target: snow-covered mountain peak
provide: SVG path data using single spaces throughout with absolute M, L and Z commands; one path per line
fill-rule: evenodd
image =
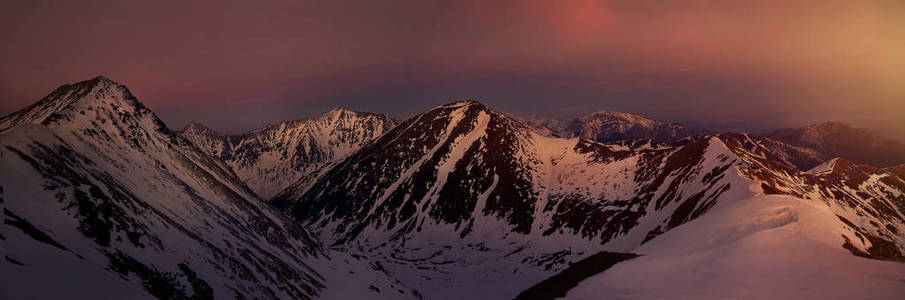
M 162 130 L 162 122 L 138 101 L 125 86 L 119 84 L 105 77 L 99 76 L 92 79 L 71 84 L 61 86 L 36 103 L 0 118 L 0 132 L 4 132 L 23 124 L 47 124 L 81 120 L 85 122 L 104 119 L 108 115 L 115 115 L 120 116 L 122 120 L 130 117 L 149 118 L 151 130 Z
M 330 295 L 334 298 L 367 298 L 382 296 L 371 291 L 380 289 L 393 291 L 393 299 L 412 295 L 383 274 L 352 258 L 325 249 L 302 228 L 273 210 L 250 190 L 228 167 L 172 133 L 123 86 L 102 77 L 62 87 L 38 103 L 5 120 L 16 125 L 0 135 L 0 180 L 5 226 L 1 240 L 6 260 L 0 270 L 4 279 L 4 295 L 13 298 L 102 298 L 223 299 L 238 298 L 261 299 L 310 299 L 319 295 Z M 197 132 L 198 126 L 190 126 L 182 132 Z M 40 288 L 53 281 L 54 289 Z
M 303 189 L 306 184 L 298 182 L 313 179 L 322 168 L 344 158 L 394 126 L 394 121 L 385 115 L 355 111 L 341 106 L 318 117 L 310 119 L 301 119 L 273 124 L 238 135 L 225 135 L 206 128 L 199 124 L 190 124 L 178 134 L 187 139 L 205 152 L 224 161 L 261 197 L 269 198 L 291 185 L 296 189 Z

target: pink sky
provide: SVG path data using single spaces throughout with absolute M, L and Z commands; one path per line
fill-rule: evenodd
M 103 75 L 125 84 L 174 129 L 193 119 L 227 132 L 239 132 L 268 123 L 316 115 L 336 106 L 402 115 L 423 111 L 435 105 L 464 98 L 475 98 L 501 111 L 576 116 L 603 109 L 640 113 L 661 120 L 725 129 L 794 126 L 825 120 L 840 120 L 886 131 L 905 127 L 905 1 L 828 1 L 380 1 L 219 1 L 162 1 L 135 4 L 129 1 L 10 1 L 0 4 L 0 35 L 5 45 L 0 50 L 0 114 L 6 114 L 40 99 L 58 85 Z

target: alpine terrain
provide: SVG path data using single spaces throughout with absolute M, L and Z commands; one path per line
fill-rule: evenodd
M 565 122 L 557 120 L 552 118 L 534 115 L 522 116 L 515 116 L 516 119 L 533 128 L 540 133 L 552 136 L 569 138 L 578 137 L 598 142 L 609 143 L 636 140 L 648 140 L 659 143 L 672 142 L 691 136 L 704 133 L 704 131 L 692 129 L 678 124 L 660 122 L 635 114 L 611 111 L 599 111 L 594 113 Z
M 830 157 L 845 157 L 855 162 L 884 167 L 891 167 L 905 164 L 905 143 L 877 135 L 865 129 L 855 127 L 849 124 L 841 122 L 826 122 L 801 128 L 779 129 L 770 134 L 771 137 L 789 144 L 810 148 Z
M 646 143 L 603 144 L 580 138 L 555 138 L 544 135 L 473 100 L 444 105 L 409 119 L 325 172 L 308 190 L 285 190 L 271 202 L 311 229 L 321 240 L 355 254 L 384 262 L 389 273 L 417 289 L 428 298 L 510 298 L 539 281 L 598 251 L 631 252 L 653 257 L 657 252 L 646 252 L 650 244 L 712 211 L 722 212 L 759 196 L 786 203 L 765 220 L 737 218 L 722 220 L 733 234 L 699 245 L 728 243 L 739 236 L 786 226 L 797 228 L 805 238 L 823 238 L 820 251 L 849 253 L 844 257 L 863 263 L 866 270 L 851 270 L 854 280 L 872 282 L 872 272 L 900 280 L 905 278 L 905 269 L 901 263 L 871 261 L 857 256 L 901 262 L 905 237 L 905 182 L 899 169 L 882 169 L 854 164 L 843 159 L 833 159 L 809 171 L 801 171 L 795 166 L 796 155 L 814 155 L 813 151 L 743 134 L 702 135 L 690 137 L 669 145 Z M 822 226 L 802 226 L 796 216 L 799 203 L 815 207 L 823 213 Z M 864 295 L 879 296 L 905 292 L 900 282 L 889 281 Z M 773 204 L 762 200 L 753 206 Z
M 0 180 L 4 209 L 4 287 L 12 298 L 75 296 L 110 298 L 156 297 L 160 298 L 499 299 L 774 298 L 784 299 L 815 298 L 899 299 L 905 292 L 905 166 L 870 165 L 811 144 L 745 133 L 717 133 L 694 130 L 625 113 L 601 112 L 566 123 L 540 119 L 520 121 L 472 100 L 444 104 L 397 123 L 383 115 L 336 109 L 318 118 L 286 122 L 238 135 L 222 135 L 194 122 L 173 134 L 122 85 L 101 77 L 61 87 L 37 103 L 0 119 Z M 60 283 L 49 290 L 44 282 Z
M 280 123 L 239 135 L 226 135 L 218 133 L 193 121 L 177 134 L 190 141 L 205 153 L 224 162 L 256 193 L 261 197 L 268 198 L 303 178 L 315 177 L 324 166 L 346 157 L 393 126 L 394 122 L 385 115 L 357 112 L 344 108 L 337 108 L 316 119 L 304 119 Z
M 91 80 L 63 86 L 35 104 L 0 119 L 0 184 L 2 191 L 4 223 L 2 239 L 5 258 L 2 270 L 3 294 L 10 299 L 89 298 L 152 298 L 173 299 L 250 298 L 379 297 L 394 299 L 412 297 L 416 294 L 378 270 L 376 265 L 325 248 L 304 229 L 267 206 L 223 162 L 205 154 L 189 142 L 173 134 L 123 86 L 101 76 Z M 373 293 L 377 288 L 388 293 Z

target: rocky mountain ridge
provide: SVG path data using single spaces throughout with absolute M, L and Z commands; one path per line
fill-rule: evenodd
M 5 258 L 3 269 L 4 293 L 12 298 L 93 297 L 132 298 L 286 298 L 307 299 L 323 295 L 352 295 L 381 297 L 368 286 L 407 291 L 402 285 L 371 267 L 368 263 L 325 248 L 304 229 L 266 205 L 224 163 L 201 152 L 191 143 L 172 134 L 158 118 L 132 95 L 127 88 L 103 77 L 61 87 L 37 103 L 2 119 L 3 132 L 0 136 L 0 178 L 5 228 L 2 237 Z M 408 291 L 387 298 L 414 297 L 414 292 Z M 52 289 L 46 288 L 47 282 L 55 282 Z
M 268 199 L 302 178 L 316 177 L 317 173 L 326 166 L 346 157 L 394 126 L 394 121 L 385 115 L 359 112 L 342 107 L 330 111 L 317 118 L 290 121 L 268 126 L 237 135 L 227 135 L 216 132 L 196 122 L 190 123 L 177 134 L 190 141 L 206 153 L 225 162 L 254 191 L 263 198 Z

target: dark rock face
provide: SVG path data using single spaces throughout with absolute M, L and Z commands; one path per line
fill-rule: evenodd
M 840 122 L 827 122 L 802 128 L 778 130 L 768 135 L 775 139 L 790 144 L 810 148 L 815 150 L 827 158 L 842 157 L 858 163 L 867 164 L 882 167 L 890 167 L 905 164 L 905 144 L 897 141 L 876 135 L 864 129 L 854 127 L 848 124 Z
M 572 264 L 567 268 L 561 272 L 543 281 L 520 293 L 515 299 L 518 300 L 532 300 L 553 299 L 565 297 L 568 291 L 576 286 L 581 281 L 602 272 L 620 262 L 640 256 L 632 253 L 616 253 L 603 251 L 588 257 Z

